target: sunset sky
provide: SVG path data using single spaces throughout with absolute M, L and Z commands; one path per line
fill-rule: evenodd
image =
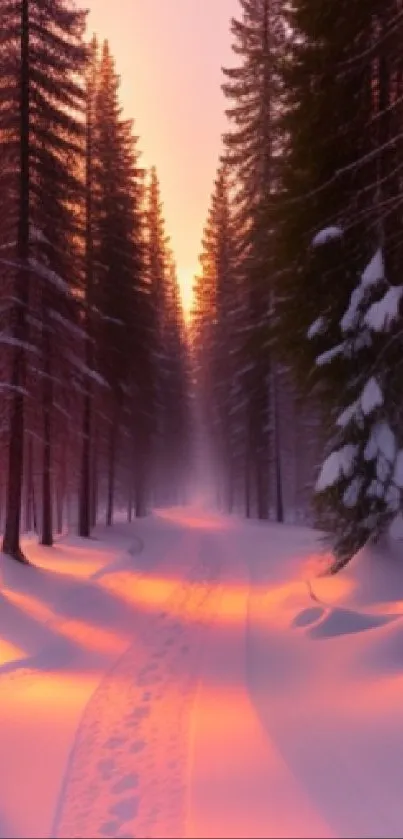
M 185 306 L 189 306 L 193 277 L 197 270 L 201 239 L 220 150 L 220 138 L 225 125 L 224 100 L 221 90 L 221 67 L 231 62 L 230 18 L 239 11 L 238 0 L 86 0 L 81 1 L 90 10 L 89 23 L 90 31 L 96 31 L 100 39 L 108 36 L 122 82 L 122 99 L 127 116 L 135 118 L 142 154 L 142 162 L 144 166 L 156 165 L 159 173 L 167 227 L 175 254 Z

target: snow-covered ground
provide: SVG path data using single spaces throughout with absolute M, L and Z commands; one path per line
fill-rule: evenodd
M 26 550 L 37 567 L 22 567 L 0 557 L 0 837 L 7 837 L 292 837 L 403 836 L 403 563 L 398 541 L 388 555 L 365 551 L 335 578 L 317 577 L 317 570 L 324 565 L 318 535 L 308 529 L 248 523 L 191 508 L 165 511 L 130 525 L 121 523 L 109 532 L 99 529 L 94 540 L 62 539 L 53 550 L 42 549 L 28 540 Z

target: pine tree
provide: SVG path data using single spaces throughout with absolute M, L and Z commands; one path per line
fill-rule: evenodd
M 165 232 L 165 224 L 160 193 L 160 187 L 156 168 L 152 167 L 148 184 L 146 217 L 147 267 L 152 306 L 152 326 L 151 337 L 153 356 L 153 411 L 154 415 L 153 436 L 153 479 L 154 495 L 157 499 L 160 493 L 164 473 L 166 453 L 164 445 L 166 416 L 164 408 L 164 389 L 167 372 L 167 359 L 164 343 L 164 315 L 166 296 L 166 286 L 168 263 L 168 255 L 167 250 L 169 242 Z
M 97 85 L 98 57 L 98 39 L 94 36 L 90 46 L 86 76 L 86 138 L 85 159 L 86 163 L 85 176 L 85 327 L 86 334 L 85 349 L 85 359 L 88 369 L 92 369 L 94 362 L 94 331 L 93 326 L 94 314 L 93 310 L 94 304 L 95 266 L 94 264 L 95 228 L 94 194 L 95 182 L 94 168 L 95 164 L 95 100 Z M 89 537 L 91 532 L 91 455 L 94 455 L 92 448 L 92 425 L 94 410 L 93 380 L 88 376 L 86 383 L 86 391 L 84 397 L 82 424 L 82 441 L 79 496 L 79 519 L 78 534 L 83 537 Z
M 290 9 L 290 25 L 293 35 L 291 55 L 284 72 L 287 100 L 284 124 L 285 147 L 278 210 L 279 231 L 277 257 L 277 341 L 296 373 L 299 385 L 314 408 L 320 401 L 323 424 L 319 435 L 328 437 L 330 447 L 335 446 L 334 421 L 347 393 L 366 384 L 355 374 L 358 362 L 366 375 L 372 350 L 360 348 L 359 362 L 354 349 L 350 360 L 337 358 L 330 364 L 315 366 L 315 355 L 326 359 L 329 346 L 340 346 L 340 324 L 376 246 L 382 254 L 387 281 L 393 287 L 400 282 L 399 267 L 401 259 L 399 164 L 399 138 L 402 121 L 402 82 L 399 44 L 403 23 L 398 2 L 367 3 L 353 9 L 347 2 L 335 6 L 320 1 L 298 0 Z M 340 543 L 335 550 L 348 557 L 355 544 L 346 521 L 346 510 L 334 487 L 322 500 L 334 534 L 339 515 Z M 392 402 L 382 409 L 396 434 L 395 408 Z M 355 506 L 349 518 L 357 524 L 355 534 L 358 545 L 364 537 Z M 395 321 L 390 328 L 394 352 L 399 344 L 398 327 Z M 379 334 L 373 342 L 383 357 L 383 339 Z M 389 381 L 384 396 L 387 403 L 395 386 Z M 360 430 L 360 446 L 367 433 L 367 422 Z M 357 504 L 367 511 L 368 501 Z M 369 469 L 358 459 L 365 475 Z M 332 518 L 330 498 L 335 502 Z M 370 519 L 362 511 L 362 521 Z M 350 335 L 349 352 L 354 343 Z
M 236 197 L 239 235 L 242 242 L 243 298 L 243 364 L 239 374 L 239 383 L 246 406 L 245 477 L 247 511 L 254 510 L 260 519 L 270 515 L 269 480 L 270 456 L 278 471 L 278 446 L 275 439 L 276 424 L 272 421 L 276 411 L 276 390 L 273 386 L 275 361 L 271 352 L 271 322 L 274 311 L 273 253 L 275 248 L 275 221 L 279 175 L 278 162 L 282 139 L 279 127 L 282 93 L 280 68 L 284 50 L 285 34 L 282 0 L 241 0 L 242 20 L 232 19 L 233 49 L 242 62 L 238 67 L 224 70 L 227 80 L 222 88 L 231 105 L 226 112 L 233 126 L 224 137 L 227 150 L 224 158 L 233 171 L 237 186 Z M 281 515 L 281 498 L 277 496 L 278 515 Z
M 146 223 L 146 258 L 151 307 L 150 316 L 150 345 L 152 349 L 152 408 L 153 420 L 152 427 L 153 495 L 156 503 L 175 504 L 184 493 L 184 476 L 190 455 L 188 394 L 189 390 L 189 373 L 186 357 L 186 343 L 183 316 L 175 265 L 169 239 L 165 231 L 165 223 L 158 176 L 154 166 L 150 173 L 147 194 Z
M 225 168 L 221 166 L 217 174 L 208 217 L 203 236 L 203 250 L 200 258 L 201 272 L 195 284 L 195 306 L 193 314 L 193 338 L 197 376 L 204 421 L 209 436 L 210 461 L 214 468 L 218 484 L 217 493 L 220 505 L 231 512 L 235 502 L 241 466 L 239 459 L 239 423 L 238 408 L 234 384 L 237 368 L 236 362 L 237 338 L 236 304 L 237 300 L 237 245 L 233 227 L 228 184 Z
M 1 108 L 2 135 L 1 140 L 2 157 L 7 163 L 4 174 L 12 201 L 13 184 L 18 183 L 15 217 L 16 243 L 13 259 L 17 266 L 15 270 L 11 324 L 12 348 L 11 371 L 11 400 L 7 508 L 3 551 L 18 559 L 23 559 L 19 544 L 23 477 L 25 417 L 25 391 L 27 384 L 27 351 L 29 347 L 30 307 L 38 301 L 32 294 L 32 277 L 41 282 L 43 303 L 41 328 L 44 342 L 49 342 L 51 329 L 47 321 L 49 306 L 45 298 L 61 289 L 59 247 L 67 253 L 72 214 L 69 204 L 77 194 L 77 182 L 71 171 L 72 159 L 80 150 L 80 127 L 81 89 L 77 78 L 85 57 L 82 41 L 84 13 L 76 10 L 68 0 L 56 0 L 51 8 L 46 0 L 23 0 L 18 4 L 3 2 L 1 12 L 6 24 L 2 32 L 2 53 L 0 61 L 0 72 L 3 82 Z M 44 515 L 49 514 L 50 435 L 49 410 L 51 396 L 49 389 L 53 374 L 52 370 L 43 369 L 44 391 L 44 450 L 43 487 Z M 52 215 L 54 227 L 51 238 L 41 230 Z M 50 523 L 46 520 L 44 542 L 51 542 Z M 43 358 L 48 366 L 51 354 L 44 345 Z M 63 294 L 69 294 L 67 282 L 63 287 Z M 15 90 L 19 96 L 16 108 Z
M 398 45 L 403 26 L 397 2 L 370 2 L 353 7 L 345 0 L 337 6 L 318 0 L 299 0 L 291 7 L 289 23 L 294 35 L 292 54 L 285 71 L 288 103 L 283 127 L 288 140 L 283 158 L 282 191 L 278 209 L 279 234 L 278 283 L 281 293 L 278 307 L 282 346 L 288 348 L 290 360 L 303 380 L 313 367 L 312 345 L 305 340 L 308 328 L 317 317 L 333 312 L 332 323 L 337 325 L 358 277 L 371 257 L 374 238 L 383 247 L 390 282 L 398 282 L 399 249 L 401 245 L 399 230 L 399 198 L 395 199 L 399 176 L 398 144 L 392 140 L 400 134 L 402 119 L 400 56 Z M 344 230 L 343 263 L 329 248 L 319 255 L 310 250 L 310 242 L 318 230 L 340 226 Z
M 109 426 L 107 448 L 107 523 L 112 524 L 116 471 L 121 423 L 129 385 L 131 366 L 135 357 L 137 320 L 136 301 L 143 291 L 140 201 L 141 197 L 141 174 L 137 166 L 138 154 L 131 121 L 122 119 L 118 95 L 119 81 L 107 41 L 104 42 L 100 64 L 100 77 L 95 104 L 97 167 L 95 177 L 97 226 L 96 237 L 96 304 L 100 315 L 97 340 L 97 357 L 99 370 L 108 385 L 109 395 L 107 409 Z
M 335 425 L 331 438 L 331 450 L 322 468 L 317 485 L 321 518 L 331 536 L 331 545 L 336 557 L 335 569 L 346 563 L 370 538 L 377 539 L 384 533 L 402 506 L 403 465 L 400 386 L 399 375 L 400 337 L 390 340 L 389 335 L 399 317 L 400 302 L 403 295 L 403 286 L 392 286 L 387 282 L 382 252 L 378 250 L 360 278 L 340 323 L 340 339 L 337 345 L 317 357 L 318 366 L 336 367 L 336 374 L 343 387 L 338 389 L 334 402 L 333 414 Z

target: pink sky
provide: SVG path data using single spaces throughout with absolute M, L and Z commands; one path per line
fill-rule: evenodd
M 224 101 L 221 91 L 221 66 L 231 63 L 230 17 L 239 13 L 238 0 L 87 0 L 86 6 L 90 9 L 89 26 L 101 39 L 108 36 L 122 80 L 122 99 L 127 115 L 135 118 L 144 166 L 156 165 L 159 173 L 167 227 L 175 254 L 185 305 L 189 305 L 193 276 L 197 270 L 201 239 L 220 150 L 220 138 L 225 126 Z

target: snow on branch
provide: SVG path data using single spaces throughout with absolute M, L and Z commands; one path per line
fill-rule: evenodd
M 364 271 L 361 278 L 361 284 L 365 287 L 370 287 L 385 279 L 385 271 L 382 250 L 378 249 Z
M 70 288 L 67 282 L 55 272 L 51 270 L 34 258 L 29 258 L 29 267 L 39 276 L 52 284 L 56 288 L 66 296 L 70 294 Z
M 397 455 L 394 467 L 393 480 L 394 484 L 401 489 L 403 489 L 403 450 L 400 450 Z
M 357 475 L 351 482 L 345 491 L 343 496 L 343 500 L 344 504 L 347 508 L 352 509 L 356 506 L 363 483 L 363 478 Z
M 327 320 L 323 316 L 319 316 L 312 324 L 309 329 L 307 333 L 308 340 L 315 337 L 320 334 L 322 334 L 326 331 L 327 325 Z
M 351 421 L 357 417 L 357 413 L 359 410 L 359 402 L 355 402 L 347 407 L 338 418 L 336 422 L 336 425 L 341 428 L 345 428 L 349 425 Z
M 360 403 L 363 414 L 368 415 L 372 413 L 377 407 L 381 407 L 383 403 L 383 395 L 379 385 L 375 377 L 373 375 L 365 385 L 360 398 Z
M 371 305 L 366 314 L 364 320 L 367 325 L 373 330 L 377 332 L 386 331 L 389 327 L 399 316 L 399 307 L 403 292 L 403 286 L 391 286 L 381 300 Z
M 324 366 L 332 361 L 336 357 L 344 354 L 345 347 L 344 343 L 343 343 L 321 354 L 317 357 L 316 362 L 317 366 Z
M 0 333 L 0 344 L 2 344 L 15 347 L 19 347 L 28 351 L 38 354 L 37 348 L 33 345 L 23 341 L 19 340 L 7 333 Z
M 380 454 L 390 463 L 394 462 L 396 454 L 396 441 L 395 436 L 389 425 L 386 421 L 382 421 L 375 424 L 372 429 L 366 446 L 364 452 L 364 457 L 367 462 L 376 459 Z
M 354 330 L 357 324 L 358 319 L 359 307 L 362 301 L 364 295 L 364 291 L 360 283 L 353 291 L 350 299 L 350 303 L 340 323 L 341 328 L 344 333 Z
M 334 225 L 336 226 L 329 226 L 323 229 L 316 234 L 312 241 L 312 247 L 318 247 L 326 244 L 330 242 L 340 240 L 343 236 L 343 231 L 340 226 Z
M 100 385 L 104 387 L 109 388 L 108 384 L 104 378 L 94 370 L 90 368 L 81 360 L 71 353 L 67 353 L 66 357 L 75 368 L 86 377 L 91 379 Z
M 378 249 L 362 274 L 360 282 L 353 292 L 350 299 L 350 303 L 341 321 L 341 328 L 344 333 L 354 330 L 358 324 L 360 306 L 368 289 L 385 279 L 384 263 L 383 259 L 382 250 Z
M 51 314 L 52 319 L 68 330 L 71 334 L 77 337 L 85 339 L 87 335 L 86 331 L 68 319 L 64 317 L 56 311 L 52 309 Z
M 30 225 L 29 240 L 30 243 L 42 243 L 51 244 L 47 238 L 39 228 L 34 225 Z
M 323 464 L 316 486 L 316 491 L 321 492 L 333 486 L 339 481 L 341 477 L 349 477 L 352 473 L 357 456 L 358 446 L 351 444 L 347 444 L 340 449 L 332 452 Z
M 17 386 L 13 385 L 10 383 L 1 383 L 0 381 L 0 391 L 6 391 L 17 392 L 24 396 L 28 397 L 29 393 L 26 389 L 21 386 Z

